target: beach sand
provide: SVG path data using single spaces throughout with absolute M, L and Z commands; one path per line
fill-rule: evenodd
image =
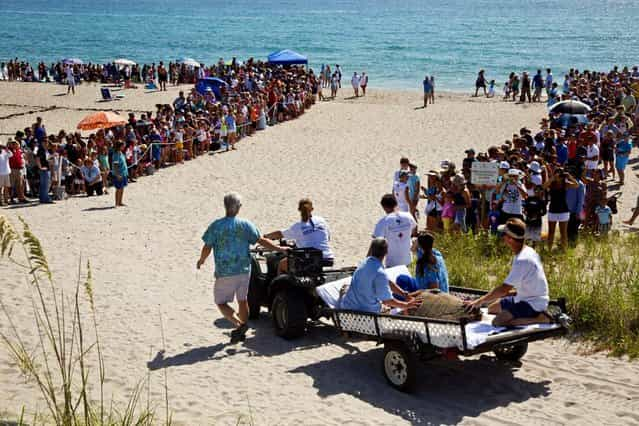
M 176 424 L 236 424 L 239 416 L 252 417 L 254 424 L 622 424 L 639 423 L 639 364 L 598 354 L 584 355 L 565 339 L 532 343 L 520 369 L 510 368 L 485 355 L 456 362 L 434 361 L 422 366 L 415 395 L 401 394 L 387 385 L 381 371 L 381 345 L 344 340 L 329 326 L 313 326 L 306 337 L 289 343 L 274 336 L 269 316 L 264 312 L 243 344 L 229 345 L 229 330 L 213 305 L 211 259 L 200 272 L 195 269 L 204 230 L 212 220 L 223 214 L 222 195 L 231 189 L 244 195 L 241 215 L 254 221 L 263 233 L 282 228 L 297 220 L 297 199 L 312 197 L 317 213 L 330 222 L 338 265 L 353 265 L 365 255 L 370 234 L 382 212 L 378 199 L 391 188 L 393 172 L 404 154 L 417 164 L 421 174 L 448 158 L 460 165 L 465 148 L 483 149 L 507 139 L 523 125 L 534 130 L 545 109 L 540 105 L 518 105 L 454 94 L 438 94 L 436 104 L 422 111 L 419 92 L 371 91 L 366 98 L 348 99 L 351 91 L 345 89 L 335 101 L 317 104 L 300 118 L 268 129 L 240 142 L 235 152 L 204 156 L 183 165 L 167 168 L 126 188 L 124 209 L 113 209 L 113 196 L 71 199 L 48 206 L 0 209 L 15 223 L 21 215 L 42 240 L 58 283 L 68 292 L 74 288 L 78 262 L 91 259 L 97 314 L 108 376 L 107 391 L 122 402 L 138 381 L 150 374 L 153 401 L 163 403 L 162 367 L 166 367 L 170 405 Z M 145 94 L 143 89 L 125 91 L 126 97 L 118 102 L 98 103 L 98 87 L 82 85 L 75 97 L 54 96 L 66 90 L 63 86 L 3 83 L 0 117 L 29 111 L 55 106 L 59 108 L 0 120 L 1 133 L 12 132 L 42 116 L 49 131 L 72 130 L 90 107 L 154 111 L 154 104 L 171 102 L 178 91 Z M 28 410 L 46 410 L 33 387 L 24 384 L 4 349 L 0 351 L 0 413 L 17 414 L 26 403 Z M 14 314 L 13 320 L 30 339 L 34 338 L 28 290 L 23 277 L 5 263 L 0 263 L 0 296 Z M 628 217 L 638 192 L 637 178 L 630 172 L 617 221 Z

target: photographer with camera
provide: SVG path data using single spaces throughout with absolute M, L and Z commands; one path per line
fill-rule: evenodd
M 523 219 L 523 200 L 525 200 L 527 196 L 527 191 L 520 179 L 523 173 L 519 170 L 514 168 L 510 168 L 498 191 L 500 195 L 501 206 L 500 223 L 504 223 L 510 218 L 514 218 Z

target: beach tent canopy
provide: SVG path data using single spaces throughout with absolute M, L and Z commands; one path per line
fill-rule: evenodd
M 286 65 L 304 64 L 308 64 L 308 58 L 298 53 L 291 50 L 286 49 L 271 53 L 268 57 L 268 62 L 273 64 Z
M 204 95 L 207 91 L 208 87 L 215 95 L 217 100 L 221 100 L 222 98 L 220 87 L 229 85 L 225 81 L 219 78 L 215 77 L 206 77 L 198 80 L 195 87 L 198 93 Z

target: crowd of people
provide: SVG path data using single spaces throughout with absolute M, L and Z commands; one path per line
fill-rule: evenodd
M 608 234 L 617 210 L 617 195 L 608 193 L 611 187 L 621 188 L 625 183 L 627 167 L 639 118 L 636 93 L 639 88 L 639 74 L 637 67 L 620 69 L 616 67 L 608 72 L 569 70 L 562 88 L 559 92 L 548 68 L 544 79 L 540 69 L 533 80 L 531 98 L 527 84 L 521 97 L 540 103 L 544 88 L 550 106 L 560 101 L 573 100 L 589 106 L 589 111 L 579 117 L 568 116 L 552 109 L 547 117 L 542 118 L 536 131 L 524 128 L 503 143 L 489 147 L 486 152 L 476 152 L 474 148 L 467 149 L 459 167 L 452 161 L 442 160 L 440 169 L 427 172 L 423 186 L 416 167 L 406 158 L 401 158 L 400 167 L 394 178 L 393 192 L 401 210 L 410 213 L 416 220 L 420 212 L 419 203 L 423 199 L 428 230 L 449 232 L 475 232 L 482 228 L 496 232 L 498 226 L 513 218 L 522 219 L 526 225 L 526 239 L 537 244 L 542 238 L 542 222 L 548 221 L 547 246 L 551 250 L 558 227 L 562 248 L 576 241 L 581 230 L 601 235 Z M 490 162 L 495 164 L 498 176 L 495 185 L 477 185 L 473 183 L 472 169 L 475 162 Z M 485 88 L 486 82 L 483 69 L 478 75 L 476 90 Z M 638 207 L 632 217 L 624 223 L 632 224 L 639 214 Z M 507 96 L 519 96 L 518 89 Z M 517 75 L 511 75 L 510 81 L 516 81 Z M 511 84 L 511 91 L 519 86 Z
M 157 82 L 168 82 L 174 84 L 194 84 L 198 79 L 209 75 L 221 73 L 228 69 L 235 69 L 242 65 L 234 56 L 228 64 L 221 57 L 216 64 L 208 66 L 202 63 L 197 66 L 192 62 L 169 61 L 166 65 L 163 60 L 149 64 L 137 64 L 132 61 L 121 62 L 117 61 L 102 64 L 90 63 L 85 64 L 75 58 L 46 64 L 43 60 L 34 65 L 28 61 L 16 58 L 0 63 L 0 80 L 32 82 L 54 82 L 61 83 L 66 82 L 70 73 L 74 78 L 76 82 L 113 83 L 129 81 L 136 83 Z M 246 62 L 255 62 L 252 58 Z
M 111 183 L 116 189 L 116 206 L 122 205 L 122 191 L 127 184 L 168 164 L 182 163 L 199 155 L 220 149 L 236 149 L 237 142 L 243 137 L 272 124 L 296 118 L 314 104 L 319 82 L 312 70 L 307 71 L 304 67 L 290 67 L 274 66 L 250 59 L 245 63 L 220 64 L 208 71 L 229 83 L 221 88 L 220 99 L 209 88 L 202 94 L 194 88 L 188 93 L 181 92 L 171 105 L 156 104 L 156 110 L 138 115 L 130 112 L 126 125 L 96 131 L 85 138 L 78 132 L 61 131 L 56 134 L 48 134 L 43 121 L 39 116 L 33 125 L 17 132 L 7 145 L 0 146 L 0 184 L 3 188 L 0 199 L 1 204 L 27 202 L 27 197 L 36 197 L 43 203 L 50 203 L 67 195 L 85 194 L 89 196 L 106 193 Z

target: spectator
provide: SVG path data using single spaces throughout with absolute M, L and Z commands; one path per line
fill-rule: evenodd
M 5 146 L 0 144 L 0 205 L 4 206 L 9 203 L 11 196 L 11 175 L 10 160 L 12 156 L 12 151 Z
M 82 166 L 81 171 L 84 181 L 84 185 L 87 196 L 92 196 L 95 192 L 98 196 L 103 194 L 102 177 L 99 169 L 90 158 L 85 159 L 83 167 Z
M 27 201 L 25 197 L 24 184 L 24 176 L 23 171 L 25 167 L 25 163 L 23 158 L 23 154 L 19 142 L 10 140 L 8 144 L 8 147 L 12 154 L 9 160 L 9 163 L 11 170 L 10 174 L 11 186 L 13 190 L 11 194 L 10 201 L 13 204 L 15 195 L 18 199 L 18 203 L 26 203 Z
M 113 167 L 112 171 L 113 175 L 113 182 L 116 189 L 115 194 L 115 206 L 118 207 L 126 206 L 123 203 L 123 192 L 128 183 L 128 172 L 126 159 L 124 153 L 125 146 L 124 142 L 120 141 L 116 144 L 112 162 Z

